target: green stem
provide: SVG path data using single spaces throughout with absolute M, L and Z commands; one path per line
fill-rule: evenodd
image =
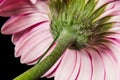
M 55 48 L 47 58 L 46 58 L 42 61 L 37 64 L 22 74 L 12 80 L 37 80 L 38 79 L 52 67 L 59 58 L 60 58 L 64 51 L 69 45 L 73 40 L 73 38 L 70 32 L 69 32 L 65 30 L 60 34 L 59 38 L 58 36 L 58 40 L 57 44 Z

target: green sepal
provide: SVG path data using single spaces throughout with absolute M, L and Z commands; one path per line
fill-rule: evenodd
M 105 9 L 107 4 L 106 4 L 102 6 L 93 12 L 91 16 L 90 15 L 89 20 L 92 20 L 94 22 L 95 19 L 96 21 L 96 17 L 97 18 L 103 13 Z

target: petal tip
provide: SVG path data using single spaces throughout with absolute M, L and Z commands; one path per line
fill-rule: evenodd
M 7 32 L 9 31 L 3 27 L 2 27 L 0 33 L 1 31 L 1 35 L 2 34 L 8 35 L 12 33 Z
M 3 29 L 5 28 L 1 28 L 0 32 L 3 34 L 7 34 L 6 30 Z
M 36 0 L 30 0 L 31 2 L 32 3 L 34 4 L 38 1 Z

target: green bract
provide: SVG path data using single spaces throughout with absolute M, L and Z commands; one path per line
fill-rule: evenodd
M 95 44 L 99 44 L 101 42 L 105 41 L 104 39 L 104 35 L 108 34 L 107 30 L 112 27 L 112 24 L 114 23 L 107 23 L 107 21 L 112 17 L 110 16 L 106 16 L 102 18 L 98 19 L 97 18 L 104 12 L 107 5 L 107 4 L 102 5 L 102 6 L 97 9 L 96 10 L 96 6 L 98 2 L 98 0 L 51 0 L 50 5 L 52 17 L 51 27 L 51 31 L 54 37 L 60 34 L 64 30 L 70 31 L 70 32 L 74 34 L 72 35 L 75 39 L 71 44 L 70 48 L 73 49 L 80 49 L 82 48 L 91 46 Z

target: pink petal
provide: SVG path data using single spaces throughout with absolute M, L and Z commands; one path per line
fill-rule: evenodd
M 90 56 L 89 56 L 87 52 L 83 51 L 80 53 L 81 57 L 81 65 L 79 74 L 76 80 L 91 80 L 92 72 L 93 67 L 92 66 L 92 60 Z
M 19 32 L 28 28 L 38 23 L 44 22 L 45 21 L 49 21 L 48 16 L 46 14 L 38 13 L 33 13 L 31 14 L 22 15 L 18 16 L 15 16 L 9 19 L 3 26 L 1 30 L 2 33 L 5 34 L 11 34 Z
M 43 36 L 44 37 L 43 35 L 38 36 L 40 35 L 37 34 L 45 32 L 46 34 L 46 30 L 48 33 L 50 28 L 49 26 L 49 22 L 44 23 L 40 24 L 28 32 L 22 36 L 21 36 L 16 45 L 15 49 L 17 52 L 19 48 L 27 42 L 28 42 L 29 39 L 31 41 L 32 38 L 35 39 L 32 37 L 37 37 L 35 38 Z M 16 58 L 17 57 L 18 54 L 16 54 Z M 21 55 L 18 56 L 19 57 Z M 50 34 L 49 33 L 49 35 L 50 35 Z M 35 36 L 35 35 L 36 35 L 37 36 Z
M 114 1 L 114 2 L 112 2 L 111 4 L 108 4 L 108 7 L 107 8 L 109 9 L 105 11 L 103 14 L 99 16 L 98 19 L 104 18 L 103 17 L 105 17 L 105 16 L 114 16 L 114 15 L 120 15 L 120 5 L 119 5 L 120 4 L 120 1 Z M 111 6 L 111 9 L 110 9 L 110 6 Z M 112 4 L 112 5 L 111 5 Z M 108 7 L 109 7 L 109 8 Z
M 67 49 L 65 52 L 61 62 L 55 74 L 55 80 L 68 80 L 74 70 L 76 61 L 76 57 L 77 57 L 75 52 L 76 51 L 72 50 Z
M 37 1 L 38 0 L 30 0 L 34 5 Z
M 29 32 L 22 36 L 16 44 L 15 49 L 15 56 L 17 57 L 21 56 L 21 63 L 29 63 L 35 60 L 41 56 L 48 48 L 52 42 L 53 40 L 52 36 L 49 30 L 49 25 L 48 23 L 44 23 L 36 27 Z
M 120 24 L 120 15 L 117 15 L 112 17 L 106 22 L 110 23 L 108 22 L 117 22 L 115 23 L 119 22 Z
M 97 6 L 95 8 L 97 9 L 103 5 L 107 3 L 109 3 L 113 1 L 116 1 L 114 0 L 97 0 L 98 2 Z
M 36 60 L 38 61 L 38 59 L 40 58 L 42 54 L 44 54 L 45 52 L 48 48 L 50 46 L 51 43 L 50 43 L 50 40 L 52 42 L 52 39 L 50 37 L 45 38 L 45 39 L 38 42 L 37 40 L 36 43 L 34 43 L 33 45 L 29 45 L 29 48 L 27 44 L 25 47 L 22 48 L 25 48 L 25 49 L 21 49 L 21 52 L 19 52 L 19 55 L 21 53 L 21 60 L 20 61 L 21 61 L 21 63 L 30 64 L 33 63 L 34 61 L 36 61 Z M 28 50 L 26 50 L 26 47 L 28 48 Z M 22 53 L 24 53 L 22 54 Z M 26 50 L 26 51 L 25 50 Z
M 120 23 L 116 23 L 112 25 L 114 26 L 107 31 L 112 32 L 116 33 L 117 34 L 111 34 L 111 35 L 115 35 L 118 34 L 116 35 L 120 36 Z M 110 36 L 110 35 L 109 35 L 109 36 Z
M 29 0 L 17 0 L 19 1 L 13 0 L 5 0 L 4 3 L 3 2 L 0 6 L 0 15 L 3 16 L 8 16 L 20 14 L 23 13 L 21 14 L 26 13 L 30 13 L 35 11 L 33 7 L 30 3 Z
M 46 2 L 47 1 L 42 1 L 40 0 L 36 3 L 38 4 L 33 4 L 28 0 L 16 0 L 18 1 L 14 0 L 6 0 L 0 4 L 0 15 L 3 16 L 10 16 L 23 14 L 36 12 L 40 12 L 49 13 L 47 12 L 48 10 L 48 6 Z
M 116 34 L 113 34 L 106 37 L 107 38 L 112 38 L 117 40 L 120 41 L 120 36 L 119 38 L 120 34 L 120 33 Z M 107 39 L 110 41 L 111 41 L 111 40 Z M 113 42 L 114 41 L 112 41 L 112 42 Z M 117 42 L 117 41 L 116 40 L 116 42 Z
M 80 71 L 81 63 L 81 58 L 80 54 L 83 54 L 78 51 L 76 51 L 77 58 L 75 59 L 77 59 L 75 65 L 74 71 L 73 71 L 71 76 L 70 76 L 68 80 L 76 80 L 77 77 Z
M 114 53 L 110 53 L 105 50 L 102 49 L 98 51 L 100 52 L 100 53 L 104 62 L 105 67 L 105 71 L 106 75 L 105 80 L 120 80 L 120 75 L 119 77 L 120 73 L 119 68 L 118 67 L 112 57 L 111 58 L 112 54 L 111 56 L 109 55 Z
M 49 6 L 49 0 L 37 0 L 36 4 L 33 6 L 37 8 L 37 10 L 43 13 L 46 13 L 50 15 L 50 10 L 48 4 Z
M 21 37 L 26 33 L 29 32 L 29 29 L 25 29 L 27 30 L 24 30 L 20 32 L 13 34 L 12 35 L 12 39 L 11 40 L 13 44 L 16 44 Z
M 90 56 L 91 54 L 92 64 L 93 69 L 92 76 L 92 80 L 104 80 L 105 76 L 105 70 L 103 61 L 100 55 L 99 55 L 97 51 L 90 49 L 88 49 Z
M 119 66 L 120 68 L 120 57 L 119 59 L 120 55 L 120 52 L 119 54 L 120 50 L 119 47 L 120 49 L 120 40 L 116 38 L 117 39 L 112 38 L 114 39 L 109 39 L 109 41 L 113 42 L 111 44 L 107 44 L 107 46 L 111 51 L 111 55 L 115 55 L 114 56 L 116 60 L 116 62 Z
M 40 77 L 48 77 L 49 78 L 54 76 L 56 69 L 60 63 L 61 62 L 61 58 L 53 65 L 55 66 L 51 66 L 53 67 L 49 70 L 42 76 Z M 40 62 L 45 59 L 48 55 L 50 55 L 52 51 L 53 51 L 56 46 L 56 43 L 53 43 L 49 46 L 50 48 L 46 54 L 45 53 L 44 57 L 41 58 Z M 34 59 L 34 61 L 27 64 L 28 65 L 33 65 L 37 63 L 38 62 L 38 58 L 37 57 L 35 61 Z M 51 45 L 52 45 L 52 46 L 51 47 Z
M 108 4 L 107 5 L 105 9 L 105 11 L 107 11 L 113 9 L 115 5 L 115 2 L 112 2 Z

